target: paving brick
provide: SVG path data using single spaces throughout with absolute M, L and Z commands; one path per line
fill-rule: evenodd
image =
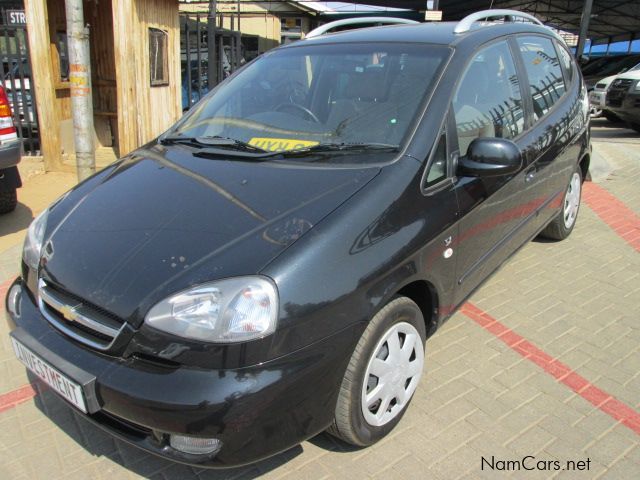
M 603 472 L 601 476 L 597 476 L 596 478 L 604 480 L 637 480 L 639 473 L 638 466 L 626 461 L 622 460 L 612 467 Z
M 534 425 L 525 431 L 507 444 L 505 446 L 511 450 L 522 456 L 531 455 L 535 455 L 542 451 L 556 439 L 556 437 L 540 427 L 536 425 Z
M 606 466 L 610 466 L 618 460 L 624 457 L 626 453 L 636 446 L 635 444 L 628 439 L 621 436 L 614 432 L 609 432 L 601 438 L 593 442 L 586 450 L 588 456 L 598 462 Z

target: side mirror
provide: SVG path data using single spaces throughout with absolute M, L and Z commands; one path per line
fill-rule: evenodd
M 519 171 L 522 167 L 522 156 L 520 150 L 516 144 L 509 140 L 498 138 L 477 138 L 470 143 L 466 155 L 459 158 L 458 162 L 457 173 L 460 176 L 487 177 L 492 177 L 513 174 Z

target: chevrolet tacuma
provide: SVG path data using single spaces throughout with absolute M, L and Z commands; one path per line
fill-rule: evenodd
M 424 342 L 490 274 L 534 236 L 565 239 L 574 229 L 590 155 L 589 105 L 581 74 L 563 40 L 532 17 L 515 11 L 491 11 L 471 15 L 458 23 L 387 26 L 320 35 L 266 53 L 222 83 L 160 138 L 128 155 L 72 189 L 33 221 L 24 244 L 21 275 L 8 290 L 6 303 L 16 356 L 82 415 L 115 436 L 148 451 L 181 462 L 212 467 L 238 466 L 272 455 L 326 430 L 351 444 L 367 447 L 387 435 L 404 415 L 425 368 Z M 480 22 L 498 16 L 503 22 Z

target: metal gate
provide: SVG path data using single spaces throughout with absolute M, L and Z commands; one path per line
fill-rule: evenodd
M 180 13 L 181 40 L 182 106 L 183 110 L 187 110 L 212 88 L 255 56 L 249 46 L 254 39 L 257 45 L 257 37 L 252 35 L 241 35 L 241 32 L 216 27 L 215 44 L 217 65 L 216 66 L 217 77 L 210 84 L 208 76 L 208 52 L 207 13 Z
M 36 109 L 35 92 L 32 80 L 26 25 L 5 25 L 0 26 L 0 56 L 2 60 L 2 83 L 12 109 L 14 120 L 18 135 L 23 139 L 23 145 L 24 153 L 28 155 L 40 155 L 40 146 L 38 120 Z

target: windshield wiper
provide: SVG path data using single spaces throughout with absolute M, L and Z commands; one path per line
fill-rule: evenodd
M 286 157 L 309 153 L 339 152 L 358 151 L 398 151 L 398 145 L 387 144 L 383 143 L 322 143 L 317 145 L 292 150 L 273 152 L 268 153 L 263 156 L 276 156 L 280 155 Z
M 218 136 L 202 136 L 198 137 L 178 136 L 168 136 L 160 139 L 161 144 L 184 143 L 198 147 L 220 147 L 226 149 L 236 150 L 257 153 L 268 153 L 264 150 L 254 146 L 246 142 L 228 137 Z
M 170 136 L 159 139 L 162 144 L 179 143 L 187 143 L 200 149 L 192 154 L 198 157 L 210 157 L 225 156 L 240 157 L 255 160 L 261 160 L 276 157 L 288 157 L 301 156 L 307 154 L 357 151 L 398 151 L 399 145 L 379 143 L 322 143 L 317 145 L 291 150 L 269 152 L 242 141 L 225 137 L 202 137 Z

